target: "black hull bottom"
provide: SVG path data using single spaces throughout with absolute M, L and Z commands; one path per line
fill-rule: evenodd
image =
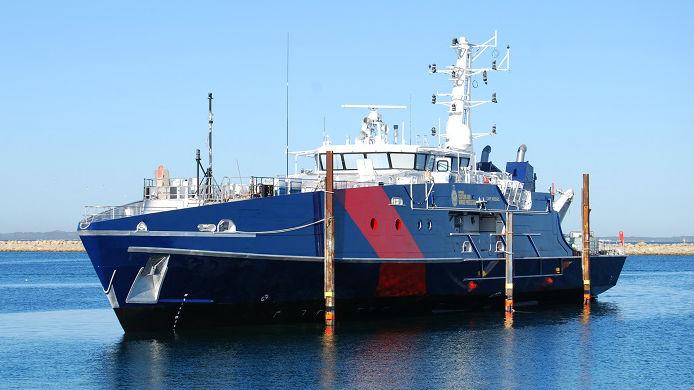
M 279 305 L 238 305 L 190 303 L 128 307 L 114 309 L 120 323 L 126 333 L 139 333 L 143 332 L 168 333 L 196 330 L 228 327 L 240 325 L 303 322 L 323 322 L 323 302 L 314 301 Z M 343 321 L 428 315 L 433 313 L 449 311 L 466 311 L 503 310 L 503 298 L 500 294 L 490 298 L 470 297 L 441 298 L 419 297 L 381 298 L 368 302 L 338 301 L 336 305 L 337 321 Z M 574 290 L 554 291 L 550 293 L 535 293 L 523 294 L 516 297 L 517 305 L 531 304 L 576 303 L 582 302 L 583 290 Z

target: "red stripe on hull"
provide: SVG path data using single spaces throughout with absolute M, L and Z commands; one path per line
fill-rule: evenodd
M 376 253 L 379 258 L 424 258 L 422 253 L 406 225 L 401 220 L 396 208 L 390 205 L 390 199 L 381 186 L 345 190 L 338 198 L 343 204 L 347 212 Z M 379 277 L 376 295 L 389 297 L 426 295 L 426 277 L 424 264 L 394 264 L 381 264 L 379 271 Z

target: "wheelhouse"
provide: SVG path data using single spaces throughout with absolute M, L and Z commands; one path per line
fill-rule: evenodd
M 368 160 L 375 170 L 406 170 L 438 172 L 457 172 L 470 166 L 470 156 L 457 154 L 448 154 L 440 155 L 431 153 L 411 152 L 346 152 L 342 153 L 336 152 L 333 155 L 333 169 L 336 171 L 357 171 L 359 160 Z M 326 171 L 326 153 L 320 153 L 316 155 L 316 164 L 319 171 Z

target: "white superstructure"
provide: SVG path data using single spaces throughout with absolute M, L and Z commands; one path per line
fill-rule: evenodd
M 488 161 L 488 150 L 483 151 L 479 169 L 476 161 L 473 140 L 484 136 L 496 134 L 496 125 L 484 133 L 473 133 L 471 121 L 472 109 L 484 104 L 497 102 L 496 93 L 492 93 L 489 100 L 473 100 L 471 91 L 481 83 L 487 84 L 491 72 L 510 70 L 510 47 L 506 46 L 505 55 L 497 62 L 497 32 L 491 38 L 480 44 L 471 43 L 464 35 L 453 39 L 450 47 L 456 51 L 455 65 L 439 67 L 434 64 L 429 65 L 430 73 L 449 75 L 452 86 L 450 93 L 433 93 L 432 103 L 448 106 L 448 116 L 444 130 L 433 128 L 431 132 L 444 137 L 434 146 L 405 143 L 404 123 L 391 127 L 382 119 L 381 110 L 406 109 L 407 106 L 367 104 L 341 106 L 366 110 L 354 141 L 347 140 L 344 144 L 333 144 L 326 135 L 322 145 L 314 150 L 291 152 L 296 158 L 307 157 L 314 161 L 314 168 L 299 170 L 297 164 L 293 175 L 272 177 L 225 177 L 218 183 L 211 174 L 211 163 L 204 178 L 170 179 L 163 167 L 158 168 L 156 179 L 145 182 L 143 201 L 117 207 L 89 209 L 85 220 L 152 212 L 258 197 L 322 190 L 324 184 L 326 151 L 331 150 L 334 155 L 335 188 L 342 188 L 394 184 L 427 184 L 428 189 L 439 183 L 467 183 L 496 185 L 511 207 L 527 210 L 532 206 L 532 193 L 524 188 L 524 183 L 513 179 L 511 174 L 497 168 Z M 563 194 L 553 206 L 563 217 L 573 197 L 573 192 L 569 190 Z M 492 57 L 490 67 L 473 66 L 489 49 Z M 209 98 L 210 110 L 209 126 L 211 135 L 212 114 L 210 94 Z M 197 166 L 201 167 L 198 151 Z
M 358 136 L 353 143 L 333 144 L 327 141 L 317 149 L 291 153 L 297 156 L 313 157 L 316 162 L 314 170 L 295 173 L 292 177 L 309 179 L 318 176 L 324 171 L 326 150 L 332 150 L 335 156 L 334 167 L 337 180 L 388 183 L 432 182 L 499 183 L 505 187 L 514 187 L 518 184 L 507 183 L 511 177 L 505 172 L 483 172 L 476 169 L 473 138 L 496 134 L 495 126 L 487 133 L 471 133 L 471 109 L 486 103 L 496 103 L 496 93 L 492 94 L 490 100 L 472 100 L 472 88 L 481 82 L 487 84 L 490 71 L 509 71 L 510 53 L 508 45 L 505 56 L 497 63 L 497 32 L 482 44 L 471 43 L 464 37 L 453 38 L 451 46 L 456 52 L 456 61 L 454 65 L 439 68 L 434 64 L 429 65 L 430 73 L 448 74 L 453 85 L 450 93 L 435 93 L 432 97 L 432 103 L 448 106 L 448 115 L 443 142 L 435 146 L 405 144 L 404 129 L 395 125 L 392 137 L 390 127 L 385 123 L 379 110 L 408 108 L 404 106 L 367 104 L 359 105 L 343 105 L 342 108 L 358 108 L 368 110 L 367 114 L 362 120 Z M 488 49 L 492 50 L 492 60 L 489 67 L 472 67 Z M 445 102 L 438 97 L 446 97 Z M 442 130 L 433 128 L 436 133 Z

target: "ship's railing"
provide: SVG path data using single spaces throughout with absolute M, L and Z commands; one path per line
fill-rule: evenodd
M 512 176 L 506 172 L 488 172 L 476 170 L 475 171 L 465 169 L 454 175 L 457 182 L 476 184 L 494 184 L 498 185 L 506 181 L 512 181 Z
M 615 242 L 608 240 L 598 240 L 598 251 L 600 254 L 611 255 L 625 255 L 625 248 L 617 242 Z
M 154 179 L 144 178 L 143 195 L 143 199 L 147 200 L 170 199 L 189 199 L 198 197 L 198 186 L 195 178 L 181 178 L 159 179 Z M 204 184 L 200 186 L 200 195 L 205 195 L 211 193 L 214 194 L 220 191 L 214 185 L 209 186 Z
M 247 177 L 223 178 L 219 185 L 215 180 L 210 184 L 206 178 L 202 178 L 199 188 L 195 178 L 144 179 L 143 198 L 147 200 L 178 199 L 199 199 L 205 203 L 290 194 L 305 192 L 322 191 L 324 187 L 324 176 L 295 177 L 275 176 L 253 176 Z M 506 197 L 515 205 L 520 203 L 522 195 L 522 183 L 513 181 L 510 174 L 503 172 L 489 172 L 464 170 L 453 175 L 453 182 L 483 184 L 491 184 L 500 186 Z M 374 180 L 346 180 L 337 175 L 333 185 L 337 189 L 344 189 L 393 184 L 420 184 L 432 181 L 431 174 L 405 172 L 400 174 L 379 176 Z
M 317 177 L 253 176 L 249 177 L 224 177 L 219 185 L 214 181 L 210 186 L 203 177 L 199 192 L 195 178 L 144 179 L 143 200 L 198 200 L 203 203 L 209 203 L 222 202 L 259 197 L 275 196 L 305 192 L 323 191 L 325 187 L 324 177 Z M 396 183 L 396 177 L 385 177 L 380 181 L 334 180 L 334 189 L 343 189 L 365 187 Z
M 325 182 L 323 177 L 309 178 L 283 177 L 250 177 L 249 197 L 262 197 L 292 194 L 307 192 L 323 191 L 325 188 Z M 368 187 L 390 183 L 366 181 L 334 180 L 334 189 L 342 189 Z
M 92 223 L 101 221 L 117 219 L 145 214 L 171 210 L 177 207 L 165 206 L 157 206 L 145 205 L 145 201 L 138 201 L 122 205 L 117 206 L 93 205 L 85 206 L 82 219 L 80 222 L 80 227 L 84 229 Z
M 511 180 L 500 180 L 497 185 L 504 196 L 509 206 L 513 207 L 522 208 L 526 203 L 526 198 L 530 196 L 529 191 L 524 190 L 524 186 L 522 182 Z
M 583 240 L 581 232 L 573 231 L 566 235 L 565 234 L 565 239 L 570 246 L 577 252 L 581 252 L 583 244 L 582 240 Z M 599 239 L 591 231 L 589 242 L 590 255 L 607 254 L 604 252 L 605 248 L 602 245 Z
M 85 206 L 83 218 L 80 222 L 80 227 L 86 227 L 91 223 L 106 220 L 128 217 L 142 214 L 144 202 L 142 201 L 138 201 L 118 206 L 104 206 L 100 205 L 94 206 Z
M 284 177 L 252 176 L 248 177 L 223 178 L 220 183 L 202 177 L 199 186 L 196 178 L 184 178 L 144 179 L 143 192 L 143 200 L 119 206 L 86 206 L 81 225 L 99 221 L 128 217 L 148 213 L 208 204 L 262 197 L 286 195 L 307 192 L 323 191 L 325 187 L 325 176 Z M 467 170 L 454 174 L 453 182 L 488 184 L 498 185 L 511 205 L 516 206 L 524 203 L 522 183 L 511 180 L 511 176 L 504 172 L 487 172 Z M 378 176 L 376 181 L 346 180 L 337 175 L 334 185 L 334 189 L 345 189 L 394 184 L 412 184 L 433 183 L 432 175 L 426 172 L 414 174 L 410 173 Z
M 143 199 L 148 200 L 195 200 L 204 203 L 212 203 L 216 202 L 227 201 L 231 199 L 248 197 L 249 191 L 249 186 L 232 183 L 230 178 L 224 177 L 220 185 L 213 179 L 201 178 L 199 186 L 196 178 L 188 178 L 144 179 L 143 194 Z

